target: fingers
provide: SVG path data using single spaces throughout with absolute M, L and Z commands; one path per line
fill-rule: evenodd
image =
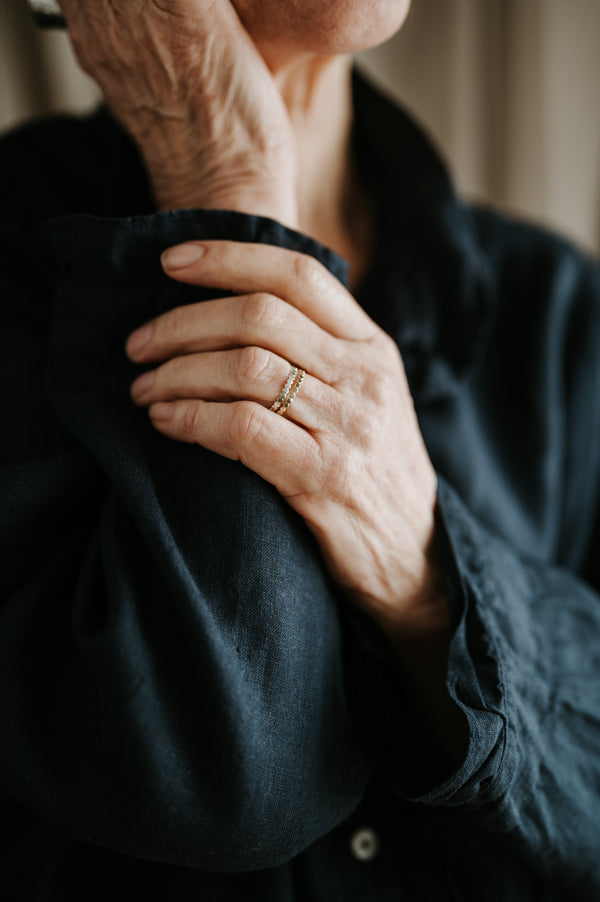
M 364 340 L 374 332 L 374 324 L 342 284 L 318 261 L 309 255 L 269 245 L 224 241 L 189 242 L 170 249 L 163 254 L 162 262 L 166 273 L 174 279 L 192 284 L 221 289 L 231 293 L 244 294 L 267 292 L 280 298 L 299 310 L 333 336 L 353 340 Z
M 154 426 L 165 435 L 176 440 L 198 444 L 221 455 L 241 462 L 277 488 L 287 498 L 313 489 L 310 475 L 318 472 L 319 447 L 310 433 L 300 429 L 286 419 L 270 412 L 260 405 L 245 401 L 228 404 L 191 400 L 180 400 L 170 403 L 161 402 L 152 406 L 149 412 Z
M 211 352 L 175 357 L 153 371 L 145 373 L 134 382 L 131 389 L 133 399 L 140 406 L 148 407 L 158 402 L 182 399 L 227 402 L 238 400 L 256 401 L 266 408 L 271 407 L 287 381 L 291 368 L 287 361 L 259 347 L 246 347 L 226 352 Z M 286 409 L 286 416 L 309 430 L 317 430 L 323 423 L 328 411 L 334 404 L 333 389 L 307 373 L 293 403 Z
M 291 464 L 305 468 L 304 480 L 309 482 L 325 470 L 319 456 L 329 440 L 345 431 L 352 416 L 347 389 L 363 381 L 363 370 L 377 351 L 378 329 L 338 281 L 312 257 L 276 247 L 216 241 L 187 244 L 167 253 L 166 265 L 183 282 L 225 289 L 239 294 L 172 309 L 134 332 L 127 342 L 127 353 L 137 363 L 163 362 L 157 369 L 140 377 L 131 388 L 134 402 L 148 408 L 154 426 L 166 435 L 182 441 L 195 442 L 222 455 L 240 460 L 287 495 L 307 491 Z M 293 364 L 306 372 L 297 394 L 283 416 L 270 409 L 286 384 Z
M 314 376 L 331 384 L 335 381 L 339 365 L 338 360 L 341 350 L 331 336 L 309 319 L 306 315 L 280 299 L 268 294 L 260 293 L 249 296 L 227 298 L 179 307 L 146 324 L 131 335 L 127 343 L 127 352 L 134 361 L 141 363 L 163 360 L 178 355 L 243 347 L 261 347 L 286 360 L 299 364 Z

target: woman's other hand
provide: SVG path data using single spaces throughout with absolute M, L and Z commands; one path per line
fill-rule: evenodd
M 111 110 L 137 143 L 144 159 L 159 210 L 198 206 L 231 209 L 271 216 L 291 226 L 297 225 L 296 191 L 296 150 L 291 124 L 284 104 L 266 64 L 241 23 L 230 0 L 173 0 L 165 4 L 154 0 L 60 0 L 73 48 L 83 69 L 98 83 Z
M 390 636 L 447 628 L 447 613 L 434 561 L 433 546 L 436 477 L 422 440 L 400 355 L 392 339 L 369 318 L 337 279 L 312 257 L 278 247 L 219 241 L 187 244 L 164 255 L 166 273 L 180 281 L 224 290 L 237 295 L 174 309 L 132 335 L 127 351 L 135 362 L 162 364 L 139 378 L 132 387 L 134 401 L 148 408 L 155 427 L 170 438 L 199 444 L 222 455 L 241 461 L 274 486 L 313 530 L 332 576 L 356 605 L 376 620 Z M 282 417 L 269 409 L 285 384 L 293 364 L 307 372 L 294 400 Z

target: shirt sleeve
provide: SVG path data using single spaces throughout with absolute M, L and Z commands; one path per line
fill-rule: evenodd
M 176 284 L 162 274 L 158 257 L 166 247 L 189 239 L 220 238 L 277 244 L 315 255 L 342 279 L 344 264 L 325 248 L 267 219 L 226 212 L 194 210 L 114 220 L 80 217 L 52 222 L 45 233 L 55 289 L 51 300 L 40 261 L 8 227 L 2 229 L 2 305 L 9 345 L 2 369 L 17 391 L 9 409 L 13 428 L 2 452 L 0 531 L 2 546 L 0 628 L 1 788 L 55 827 L 76 837 L 137 857 L 219 871 L 261 869 L 288 860 L 347 817 L 361 797 L 371 767 L 354 727 L 346 695 L 336 599 L 314 541 L 301 521 L 270 486 L 240 464 L 160 435 L 129 398 L 129 386 L 137 371 L 123 350 L 128 332 L 162 311 L 209 297 L 209 292 Z
M 594 523 L 600 473 L 600 371 L 597 354 L 600 331 L 600 271 L 587 263 L 576 281 L 577 293 L 568 298 L 562 291 L 564 360 L 553 360 L 554 370 L 562 365 L 561 403 L 554 413 L 563 430 L 562 484 L 557 484 L 553 504 L 561 507 L 561 530 L 568 530 L 570 542 L 563 542 L 557 526 L 556 547 L 579 549 L 578 557 L 556 563 L 524 553 L 515 542 L 486 525 L 445 477 L 438 478 L 438 540 L 453 625 L 447 673 L 447 691 L 465 717 L 468 728 L 468 751 L 459 769 L 439 783 L 425 764 L 413 735 L 407 732 L 407 709 L 394 662 L 363 641 L 363 706 L 377 762 L 389 785 L 403 799 L 455 816 L 456 835 L 465 821 L 495 838 L 548 884 L 568 887 L 568 898 L 600 898 L 600 613 L 598 557 L 599 528 Z

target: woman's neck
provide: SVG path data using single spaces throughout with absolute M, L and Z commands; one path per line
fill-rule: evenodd
M 288 111 L 295 132 L 298 158 L 297 194 L 299 229 L 337 252 L 349 261 L 351 286 L 356 286 L 368 264 L 371 251 L 371 214 L 368 196 L 360 181 L 351 148 L 352 116 L 351 57 L 304 57 L 281 62 L 273 73 Z

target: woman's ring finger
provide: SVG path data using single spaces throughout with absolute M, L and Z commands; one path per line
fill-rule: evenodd
M 229 402 L 237 400 L 253 400 L 309 429 L 316 429 L 323 424 L 323 411 L 332 388 L 306 373 L 300 366 L 292 365 L 280 357 L 262 348 L 247 347 L 225 351 L 205 352 L 175 357 L 137 379 L 130 390 L 137 405 L 148 406 L 156 402 L 183 399 Z

